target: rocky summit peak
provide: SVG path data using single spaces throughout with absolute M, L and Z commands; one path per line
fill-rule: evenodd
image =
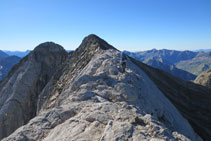
M 28 55 L 25 57 L 10 71 L 8 76 L 4 80 L 0 82 L 0 141 L 4 137 L 8 136 L 10 134 L 19 127 L 27 123 L 30 119 L 36 115 L 36 105 L 39 95 L 42 90 L 47 84 L 48 82 L 59 67 L 66 58 L 67 54 L 65 50 L 59 45 L 52 42 L 47 42 L 39 45 Z M 8 86 L 9 81 L 11 85 Z
M 36 48 L 35 46 L 34 52 L 61 52 L 65 51 L 63 47 L 58 44 L 57 44 L 53 42 L 46 42 L 39 44 Z
M 107 43 L 107 42 L 96 35 L 95 34 L 91 34 L 87 36 L 83 39 L 81 46 L 80 44 L 79 49 L 82 48 L 89 48 L 89 50 L 93 50 L 94 48 L 94 50 L 98 48 L 100 48 L 104 50 L 110 49 L 114 49 L 118 50 L 111 45 Z
M 93 39 L 99 39 L 103 40 L 101 38 L 94 34 L 90 34 L 86 37 L 84 38 Z

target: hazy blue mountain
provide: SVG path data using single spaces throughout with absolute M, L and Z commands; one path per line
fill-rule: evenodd
M 211 66 L 211 52 L 202 52 L 184 51 L 180 51 L 163 49 L 161 50 L 152 49 L 152 50 L 136 52 L 126 52 L 128 55 L 136 59 L 154 67 L 157 68 L 161 69 L 174 75 L 181 78 L 182 76 L 184 80 L 193 80 L 193 76 L 194 77 L 204 71 L 208 70 Z M 156 61 L 154 63 L 152 60 L 163 60 L 159 62 Z M 174 70 L 176 72 L 171 72 Z
M 8 57 L 9 55 L 4 52 L 0 50 L 0 59 Z
M 198 50 L 194 50 L 194 52 L 211 52 L 211 49 L 200 49 Z
M 21 51 L 13 51 L 5 50 L 4 52 L 6 53 L 10 56 L 14 55 L 22 58 L 23 57 L 27 55 L 31 52 L 31 50 Z M 65 50 L 69 53 L 73 50 Z
M 157 68 L 165 71 L 184 80 L 194 80 L 196 77 L 196 75 L 193 75 L 193 74 L 183 70 L 179 69 L 173 65 L 165 64 L 162 60 L 152 59 L 148 59 L 150 60 L 146 60 L 142 62 L 145 63 L 155 68 Z
M 175 64 L 177 68 L 187 71 L 193 74 L 198 75 L 203 72 L 211 68 L 211 52 L 199 52 L 196 54 L 198 55 L 193 58 L 193 59 L 181 61 Z
M 14 56 L 12 55 L 16 56 L 21 57 L 21 58 L 27 55 L 31 52 L 31 50 L 21 51 L 13 51 L 5 50 L 4 52 L 8 54 L 10 56 Z
M 136 52 L 127 52 L 128 54 L 129 55 L 141 61 L 143 61 L 147 59 L 157 58 L 161 58 L 166 61 L 166 63 L 172 64 L 176 63 L 180 61 L 188 60 L 194 58 L 197 54 L 197 52 L 187 51 L 179 51 L 173 50 L 161 49 L 163 50 L 152 49 L 152 50 Z
M 11 56 L 1 59 L 0 60 L 0 80 L 1 80 L 6 76 L 13 66 L 19 62 L 21 58 L 16 56 Z

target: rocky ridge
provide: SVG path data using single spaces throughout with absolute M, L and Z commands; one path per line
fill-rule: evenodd
M 128 60 L 127 73 L 121 73 L 120 68 L 120 52 L 98 37 L 94 35 L 90 35 L 83 40 L 79 48 L 75 51 L 71 52 L 63 63 L 41 91 L 38 96 L 36 111 L 36 116 L 25 125 L 19 128 L 9 136 L 2 141 L 10 140 L 8 141 L 39 140 L 102 140 L 100 141 L 109 140 L 158 140 L 202 140 L 193 130 L 191 126 L 170 101 L 166 98 L 164 93 L 160 90 L 146 73 L 132 61 Z
M 48 82 L 53 74 L 55 73 L 57 67 L 64 61 L 66 54 L 65 50 L 60 46 L 54 43 L 50 42 L 45 43 L 41 44 L 35 48 L 35 50 L 25 57 L 16 65 L 13 68 L 9 73 L 7 77 L 0 83 L 0 139 L 9 135 L 15 130 L 19 127 L 25 124 L 36 115 L 36 105 L 38 98 L 39 94 Z

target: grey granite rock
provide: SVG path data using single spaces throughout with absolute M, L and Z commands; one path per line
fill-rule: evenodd
M 65 58 L 66 54 L 65 50 L 60 46 L 51 42 L 46 42 L 36 47 L 34 51 L 33 51 L 27 56 L 9 72 L 8 76 L 0 83 L 0 139 L 7 136 L 19 127 L 27 123 L 30 119 L 34 117 L 36 113 L 36 104 L 38 99 L 38 95 L 48 82 L 53 74 L 55 73 L 56 69 Z
M 131 141 L 150 140 L 154 141 L 159 140 L 169 140 L 174 141 L 178 140 L 185 141 L 198 141 L 202 140 L 194 131 L 188 121 L 182 116 L 178 110 L 143 70 L 137 65 L 129 59 L 127 63 L 126 73 L 122 73 L 120 63 L 120 52 L 98 37 L 94 35 L 88 35 L 83 41 L 77 50 L 70 53 L 65 61 L 59 66 L 57 71 L 51 78 L 38 95 L 36 106 L 36 116 L 23 126 L 19 128 L 10 135 L 2 140 L 5 141 L 67 141 L 74 141 L 78 140 L 89 141 L 122 141 L 126 140 Z
M 92 57 L 83 66 L 83 58 L 87 59 L 87 52 L 80 53 L 76 53 L 82 60 L 76 60 L 72 62 L 64 64 L 63 68 L 69 68 L 61 74 L 55 74 L 60 76 L 58 77 L 54 76 L 50 81 L 54 81 L 58 79 L 56 83 L 49 82 L 42 92 L 46 97 L 46 99 L 37 112 L 38 115 L 27 124 L 21 127 L 8 137 L 2 140 L 17 141 L 27 140 L 60 141 L 66 141 L 85 140 L 89 141 L 94 140 L 108 141 L 117 140 L 129 140 L 133 141 L 146 140 L 202 140 L 193 130 L 187 120 L 183 118 L 179 112 L 163 94 L 143 71 L 129 60 L 127 66 L 126 73 L 122 73 L 119 71 L 120 59 L 120 52 L 111 48 L 102 49 L 104 48 L 98 48 L 93 48 L 93 54 L 88 54 Z M 68 59 L 74 59 L 70 57 L 75 55 L 73 52 Z M 46 91 L 49 94 L 44 94 Z

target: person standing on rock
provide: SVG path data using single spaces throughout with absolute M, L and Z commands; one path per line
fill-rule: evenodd
M 122 53 L 121 51 L 121 59 L 122 71 L 124 74 L 126 67 L 127 56 L 124 50 Z

